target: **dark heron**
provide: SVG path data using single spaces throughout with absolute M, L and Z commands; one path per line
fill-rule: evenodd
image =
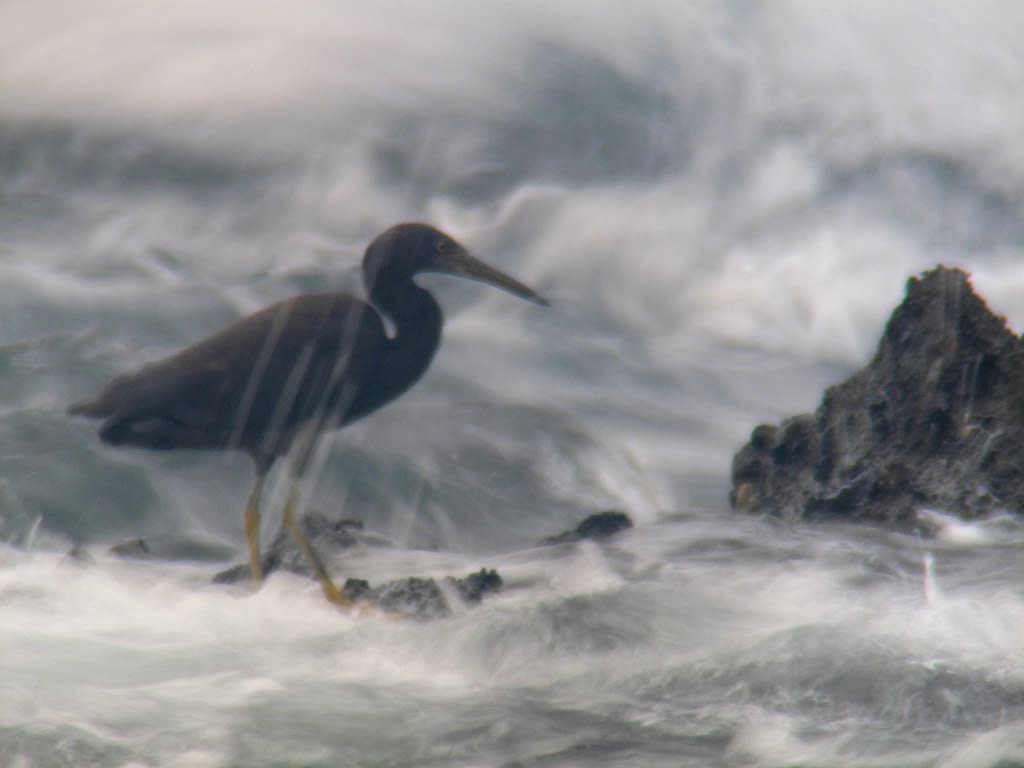
M 351 604 L 339 591 L 303 535 L 296 513 L 299 486 L 321 434 L 355 421 L 399 397 L 423 375 L 439 345 L 443 315 L 435 298 L 412 280 L 418 272 L 440 272 L 485 282 L 540 305 L 548 303 L 533 290 L 478 260 L 450 236 L 424 223 L 404 223 L 389 228 L 368 246 L 361 264 L 369 301 L 338 293 L 302 295 L 267 307 L 168 358 L 113 380 L 96 398 L 71 405 L 69 413 L 104 420 L 98 432 L 105 443 L 154 449 L 241 450 L 255 461 L 256 481 L 245 508 L 244 519 L 252 581 L 257 587 L 262 579 L 259 542 L 260 500 L 266 476 L 279 456 L 289 455 L 290 485 L 282 522 L 314 572 L 328 600 L 346 608 Z

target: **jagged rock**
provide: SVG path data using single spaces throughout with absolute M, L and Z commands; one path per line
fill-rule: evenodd
M 777 426 L 756 426 L 749 442 L 733 457 L 731 502 L 735 509 L 793 519 L 840 518 L 911 524 L 919 507 L 935 508 L 968 519 L 1008 511 L 1018 515 L 1024 508 L 1024 345 L 973 291 L 965 272 L 940 267 L 908 280 L 905 299 L 891 315 L 871 364 L 847 380 L 828 389 L 815 414 L 790 417 Z
M 599 540 L 607 538 L 623 530 L 633 527 L 632 520 L 624 513 L 614 510 L 608 510 L 590 515 L 575 529 L 564 532 L 556 536 L 545 538 L 538 543 L 542 546 L 576 542 L 584 539 Z
M 331 520 L 318 512 L 312 511 L 302 518 L 303 531 L 312 548 L 323 557 L 328 559 L 338 551 L 354 547 L 361 542 L 356 532 L 363 529 L 363 521 L 347 519 Z M 280 569 L 312 578 L 312 573 L 291 537 L 282 528 L 262 554 L 262 565 L 264 576 Z M 214 583 L 228 584 L 249 580 L 250 574 L 248 562 L 229 568 L 215 575 L 213 579 Z

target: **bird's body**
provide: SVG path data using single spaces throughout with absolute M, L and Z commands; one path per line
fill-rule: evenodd
M 389 339 L 381 315 L 366 302 L 346 294 L 316 294 L 299 296 L 267 307 L 170 357 L 113 380 L 97 399 L 72 406 L 72 414 L 104 419 L 99 436 L 112 445 L 133 445 L 150 449 L 240 450 L 252 457 L 258 467 L 268 467 L 276 457 L 287 453 L 305 425 L 321 420 L 332 427 L 344 426 L 395 399 L 423 375 L 440 341 L 441 312 L 429 294 L 424 291 L 424 305 L 394 321 L 399 335 Z
M 302 537 L 294 519 L 295 485 L 306 469 L 320 434 L 353 422 L 397 398 L 423 376 L 439 344 L 443 315 L 434 297 L 411 280 L 417 272 L 439 271 L 485 281 L 537 303 L 547 303 L 530 289 L 478 261 L 447 235 L 424 224 L 400 224 L 386 231 L 369 246 L 362 264 L 370 301 L 341 293 L 305 294 L 262 309 L 170 357 L 113 380 L 96 398 L 72 405 L 70 413 L 103 420 L 99 434 L 106 443 L 155 449 L 241 450 L 254 459 L 258 479 L 245 512 L 253 581 L 261 580 L 258 557 L 259 501 L 264 477 L 279 456 L 289 455 L 294 482 L 283 520 L 310 561 L 329 599 L 345 603 Z

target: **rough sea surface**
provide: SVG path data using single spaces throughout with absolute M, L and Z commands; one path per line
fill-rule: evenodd
M 347 0 L 178 2 L 7 0 L 0 7 L 0 767 L 183 766 L 696 766 L 1022 766 L 1024 758 L 1024 532 L 1013 519 L 954 526 L 946 509 L 921 512 L 940 530 L 937 538 L 849 525 L 794 526 L 731 514 L 726 500 L 730 459 L 755 424 L 814 409 L 823 390 L 866 363 L 907 276 L 941 262 L 970 270 L 976 288 L 1019 332 L 1024 326 L 1024 8 L 1013 0 L 883 0 L 684 3 L 675 0 L 362 3 Z M 544 310 L 477 283 L 424 276 L 448 314 L 443 346 L 424 380 L 395 404 L 329 439 L 304 502 L 329 516 L 358 518 L 389 547 L 363 547 L 332 563 L 335 573 L 377 580 L 499 569 L 506 583 L 502 594 L 430 624 L 340 615 L 308 580 L 275 573 L 259 593 L 209 583 L 216 571 L 245 557 L 241 510 L 253 476 L 244 456 L 112 450 L 64 409 L 116 375 L 167 355 L 257 308 L 303 291 L 361 290 L 357 263 L 371 237 L 400 220 L 429 220 L 552 300 Z M 630 513 L 637 526 L 606 542 L 534 546 L 608 507 Z M 135 562 L 106 554 L 112 543 L 143 537 L 154 557 Z M 269 490 L 264 542 L 275 533 L 285 485 L 277 474 Z

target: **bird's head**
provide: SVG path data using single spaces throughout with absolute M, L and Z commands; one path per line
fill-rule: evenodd
M 378 299 L 403 288 L 417 272 L 434 272 L 448 274 L 488 283 L 519 297 L 541 305 L 548 305 L 547 301 L 530 288 L 474 257 L 456 240 L 438 229 L 424 223 L 404 223 L 393 226 L 377 237 L 367 248 L 363 261 L 363 275 L 370 297 Z

